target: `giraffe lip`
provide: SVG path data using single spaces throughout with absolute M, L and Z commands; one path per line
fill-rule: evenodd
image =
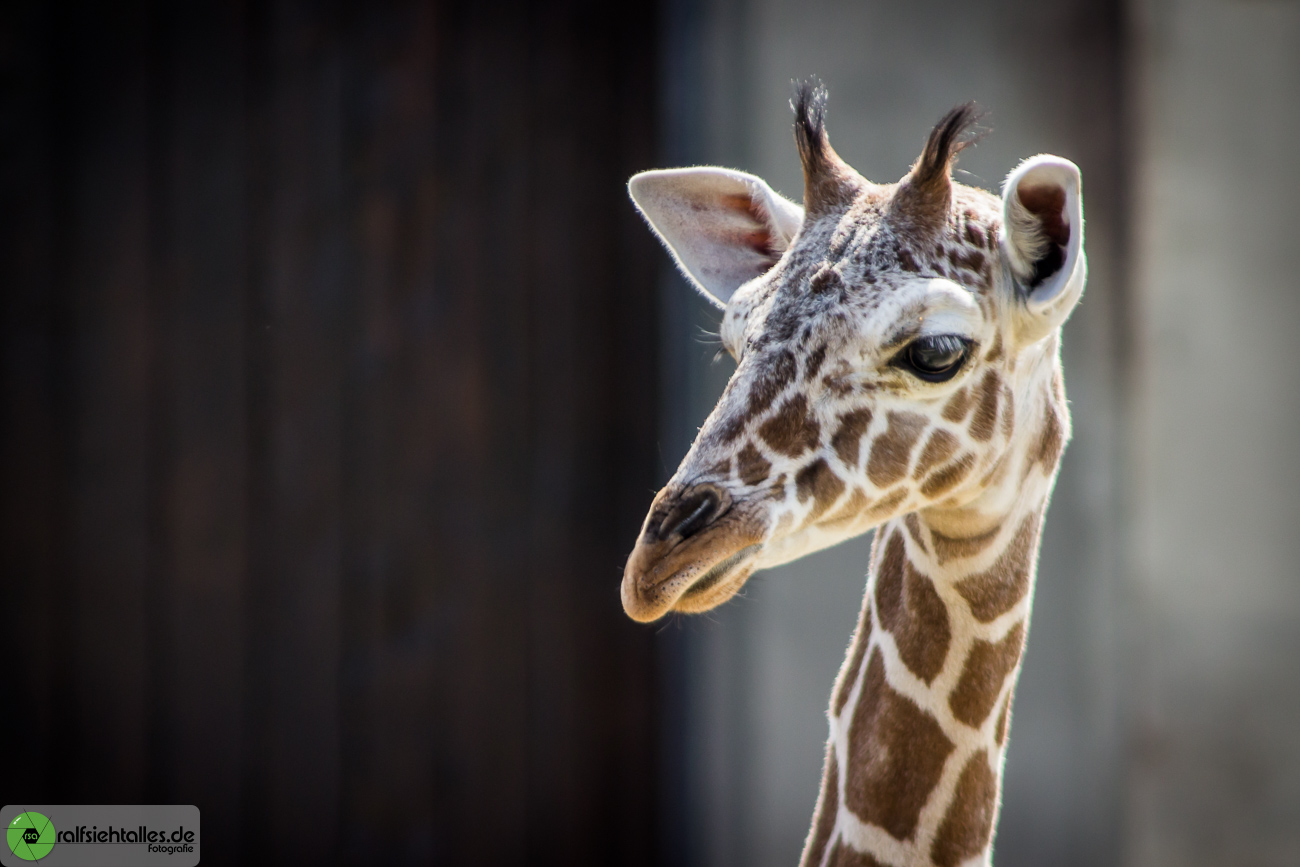
M 751 559 L 761 548 L 761 544 L 755 543 L 743 548 L 712 566 L 705 574 L 691 584 L 682 596 L 698 596 L 706 593 L 714 588 L 730 573 L 745 561 Z
M 672 610 L 703 611 L 722 603 L 744 583 L 730 582 L 762 548 L 762 535 L 749 526 L 750 522 L 734 518 L 707 528 L 687 539 L 666 543 L 642 538 L 633 549 L 625 568 L 621 589 L 622 602 L 626 613 L 634 620 L 646 622 L 658 619 Z M 736 586 L 726 593 L 714 592 L 732 583 Z

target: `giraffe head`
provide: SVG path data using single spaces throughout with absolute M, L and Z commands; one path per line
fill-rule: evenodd
M 672 610 L 695 613 L 717 606 L 735 594 L 753 572 L 837 543 L 917 509 L 972 516 L 996 512 L 1016 496 L 1017 484 L 1037 461 L 1050 476 L 1068 433 L 1057 351 L 1059 328 L 1079 299 L 1085 280 L 1079 170 L 1069 160 L 1043 155 L 1025 161 L 1007 177 L 1001 197 L 953 182 L 950 168 L 976 118 L 970 105 L 954 109 L 935 126 L 913 168 L 896 184 L 873 184 L 844 163 L 831 147 L 824 129 L 824 91 L 804 85 L 795 100 L 795 136 L 805 178 L 804 207 L 784 199 L 758 177 L 716 167 L 641 172 L 628 184 L 633 201 L 691 281 L 723 311 L 720 338 L 738 367 L 673 478 L 655 498 L 626 566 L 621 589 L 625 611 L 636 620 L 653 620 Z

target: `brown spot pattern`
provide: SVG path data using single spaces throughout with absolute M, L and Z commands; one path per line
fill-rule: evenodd
M 913 273 L 917 273 L 920 269 L 914 257 L 909 249 L 902 247 L 897 250 L 897 256 L 900 268 L 905 271 Z
M 730 443 L 744 432 L 749 416 L 742 412 L 733 412 L 720 422 L 716 430 L 716 435 L 723 444 Z M 731 398 L 738 388 L 737 379 L 733 378 L 728 383 L 719 400 L 719 406 L 732 404 Z
M 752 442 L 748 442 L 736 457 L 738 476 L 743 483 L 750 486 L 757 485 L 768 478 L 771 467 L 770 462 L 765 459 Z
M 724 479 L 730 479 L 732 458 L 728 457 L 708 469 L 706 474 L 718 476 Z
M 993 345 L 985 357 L 986 362 L 994 362 L 1002 358 L 1003 352 L 1003 339 L 1000 331 L 995 334 Z
M 887 429 L 873 441 L 867 468 L 868 477 L 876 487 L 882 488 L 906 476 L 912 450 L 920 435 L 928 425 L 926 417 L 915 413 L 889 412 Z
M 994 483 L 994 480 L 1004 474 L 1006 470 L 1010 465 L 1009 457 L 1014 453 L 1005 451 L 990 467 L 989 469 L 980 480 L 979 484 L 984 487 Z
M 937 867 L 953 867 L 982 852 L 990 841 L 997 796 L 997 780 L 989 764 L 986 751 L 980 750 L 970 757 L 959 778 L 952 803 L 940 827 L 931 850 L 931 858 Z
M 1043 465 L 1045 472 L 1049 473 L 1054 469 L 1062 451 L 1063 443 L 1063 430 L 1054 407 L 1048 406 L 1044 420 L 1044 426 L 1040 437 L 1035 460 Z
M 903 538 L 896 530 L 888 538 L 880 564 L 875 595 L 878 614 L 882 627 L 893 635 L 902 661 L 919 678 L 930 684 L 942 668 L 949 646 L 951 635 L 947 610 L 929 578 L 916 570 L 907 558 Z
M 717 435 L 723 444 L 730 443 L 739 437 L 744 431 L 749 416 L 737 413 L 725 419 L 717 429 Z
M 813 820 L 812 830 L 800 863 L 802 867 L 816 867 L 821 864 L 822 857 L 834 831 L 838 809 L 838 768 L 832 743 L 827 743 L 822 786 Z
M 909 534 L 912 538 L 917 546 L 928 555 L 929 551 L 922 537 L 919 519 L 915 513 L 911 512 L 904 516 L 904 522 Z
M 869 510 L 871 515 L 880 517 L 890 514 L 893 510 L 907 498 L 909 492 L 907 488 L 899 488 L 890 493 L 875 503 Z
M 946 403 L 942 413 L 944 419 L 954 423 L 959 423 L 964 420 L 971 404 L 971 398 L 969 390 L 963 385 Z
M 801 469 L 795 476 L 796 492 L 799 501 L 803 503 L 811 496 L 814 500 L 814 505 L 807 519 L 810 522 L 817 520 L 840 496 L 844 492 L 846 485 L 834 472 L 823 457 Z
M 966 269 L 977 274 L 983 271 L 985 266 L 985 258 L 983 252 L 976 250 L 970 250 L 956 254 L 953 260 L 954 264 Z
M 1014 396 L 1009 386 L 1004 385 L 1002 402 L 1003 404 L 1002 419 L 1001 423 L 1003 436 L 1009 440 L 1014 430 L 1015 415 Z
M 969 603 L 973 616 L 982 623 L 990 622 L 1016 605 L 1028 592 L 1032 557 L 1039 527 L 1038 515 L 1028 516 L 1023 520 L 1011 542 L 988 570 L 963 579 L 956 584 L 957 592 Z
M 809 381 L 815 378 L 825 360 L 828 348 L 826 344 L 822 342 L 810 355 L 805 363 L 804 380 Z
M 1001 528 L 1000 524 L 985 533 L 967 537 L 950 537 L 932 529 L 931 534 L 935 547 L 936 554 L 940 565 L 948 561 L 956 558 L 973 556 L 986 548 L 996 539 Z
M 1016 666 L 1023 652 L 1025 629 L 1022 621 L 1013 628 L 997 644 L 979 639 L 974 643 L 964 665 L 961 677 L 949 697 L 949 706 L 956 719 L 974 728 L 981 726 L 994 708 L 1006 678 Z
M 958 447 L 960 441 L 954 435 L 942 429 L 936 429 L 931 435 L 923 448 L 912 476 L 919 481 L 933 467 L 946 461 L 954 454 Z
M 796 457 L 817 444 L 820 433 L 820 425 L 810 414 L 806 398 L 801 394 L 797 394 L 786 401 L 774 416 L 767 420 L 759 429 L 759 434 L 773 449 L 792 457 Z
M 823 386 L 834 394 L 839 397 L 845 397 L 853 393 L 853 386 L 846 378 L 832 374 L 827 374 L 822 380 Z
M 870 409 L 864 408 L 848 412 L 839 418 L 839 426 L 830 443 L 843 463 L 849 467 L 856 467 L 858 463 L 861 439 L 873 417 Z
M 977 389 L 976 408 L 969 428 L 972 438 L 981 442 L 986 442 L 991 438 L 995 430 L 1001 383 L 996 370 L 988 370 Z
M 975 466 L 976 458 L 974 454 L 968 453 L 932 474 L 922 485 L 920 489 L 922 494 L 928 498 L 934 498 L 950 490 L 962 481 Z
M 756 379 L 749 392 L 748 415 L 754 417 L 766 411 L 780 394 L 797 376 L 797 363 L 793 354 L 787 350 L 782 350 L 775 355 L 770 364 Z
M 864 821 L 878 825 L 899 840 L 909 839 L 915 832 L 921 810 L 941 777 L 945 761 L 954 748 L 936 720 L 910 700 L 897 692 L 886 682 L 884 661 L 877 648 L 870 656 L 862 692 L 848 733 L 849 755 L 846 783 L 846 806 Z
M 861 488 L 855 488 L 846 502 L 830 516 L 821 522 L 822 526 L 834 526 L 840 524 L 853 522 L 859 519 L 869 503 L 869 499 Z

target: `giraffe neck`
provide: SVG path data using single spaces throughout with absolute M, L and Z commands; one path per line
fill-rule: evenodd
M 971 519 L 979 512 L 947 513 L 934 510 L 903 516 L 877 529 L 861 618 L 832 696 L 830 712 L 831 732 L 821 794 L 802 864 L 913 867 L 989 864 L 1013 690 L 1026 637 L 1041 524 L 1052 480 L 1029 481 L 998 519 Z

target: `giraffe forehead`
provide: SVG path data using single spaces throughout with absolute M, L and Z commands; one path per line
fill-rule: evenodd
M 1001 202 L 999 198 L 983 190 L 954 183 L 947 217 L 939 222 L 914 220 L 904 207 L 873 193 L 866 193 L 839 213 L 828 215 L 807 226 L 791 252 L 803 252 L 809 258 L 856 265 L 882 272 L 897 270 L 909 272 L 925 269 L 935 273 L 951 268 L 950 254 L 955 249 L 967 248 L 997 254 L 1002 223 Z
M 917 289 L 928 280 L 941 280 L 975 298 L 988 297 L 995 282 L 995 264 L 1000 256 L 1000 202 L 984 191 L 957 185 L 947 222 L 922 232 L 890 214 L 879 195 L 864 197 L 838 213 L 819 218 L 804 226 L 799 238 L 767 280 L 755 285 L 750 293 L 739 293 L 723 327 L 733 332 L 743 327 L 752 343 L 760 347 L 809 340 L 820 331 L 850 334 L 871 326 L 883 330 L 924 292 Z M 986 317 L 993 309 L 983 301 L 978 311 Z

